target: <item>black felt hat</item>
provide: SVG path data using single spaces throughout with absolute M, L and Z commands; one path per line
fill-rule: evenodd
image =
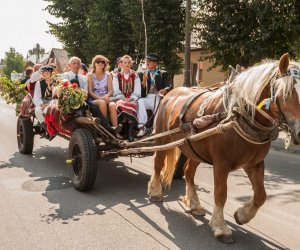
M 51 66 L 47 65 L 45 66 L 44 66 L 40 68 L 40 72 L 49 71 L 49 72 L 53 72 L 54 68 Z
M 158 55 L 154 53 L 150 53 L 146 56 L 146 60 L 153 61 L 157 62 L 158 60 Z

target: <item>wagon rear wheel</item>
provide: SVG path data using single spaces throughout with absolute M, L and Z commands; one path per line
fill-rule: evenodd
M 17 139 L 19 152 L 23 154 L 32 154 L 34 141 L 34 137 L 33 126 L 32 122 L 30 118 L 22 119 L 23 118 L 18 118 L 17 123 Z
M 95 182 L 97 174 L 97 153 L 96 146 L 94 142 L 91 134 L 88 130 L 84 129 L 76 129 L 70 140 L 68 154 L 70 160 L 71 158 L 71 162 L 68 168 L 71 179 L 75 188 L 80 191 L 86 191 L 90 190 L 93 186 Z

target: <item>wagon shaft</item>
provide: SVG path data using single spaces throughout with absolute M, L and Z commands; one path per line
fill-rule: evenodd
M 123 156 L 135 154 L 140 154 L 158 151 L 164 151 L 172 148 L 181 146 L 182 145 L 188 141 L 192 142 L 195 141 L 200 140 L 209 136 L 220 133 L 223 133 L 228 130 L 235 127 L 237 122 L 233 121 L 229 122 L 224 124 L 219 124 L 217 127 L 209 129 L 200 133 L 190 135 L 187 137 L 168 144 L 161 145 L 157 146 L 145 147 L 133 148 L 123 149 L 118 151 L 110 152 L 101 152 L 101 157 L 109 157 L 116 156 L 117 153 L 119 156 Z

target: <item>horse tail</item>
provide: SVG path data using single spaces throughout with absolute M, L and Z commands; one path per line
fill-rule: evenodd
M 177 148 L 168 149 L 166 152 L 166 156 L 165 158 L 163 172 L 162 170 L 161 182 L 164 187 L 170 187 L 173 179 L 173 177 L 175 170 L 176 163 L 179 157 L 180 152 L 178 148 L 176 147 Z

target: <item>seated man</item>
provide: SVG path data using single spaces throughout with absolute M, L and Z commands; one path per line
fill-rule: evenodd
M 52 77 L 53 67 L 49 66 L 45 66 L 40 69 L 40 71 L 42 76 L 42 80 L 38 80 L 35 85 L 34 88 L 33 102 L 35 106 L 35 115 L 37 119 L 45 130 L 47 133 L 47 128 L 45 124 L 44 112 L 47 105 L 51 100 L 52 98 L 52 89 L 53 81 Z
M 153 53 L 149 53 L 146 58 L 146 66 L 147 68 L 145 74 L 139 73 L 142 83 L 142 89 L 141 93 L 142 97 L 138 101 L 139 107 L 138 111 L 139 129 L 140 129 L 137 135 L 139 138 L 145 134 L 145 128 L 144 126 L 148 119 L 146 110 L 152 110 L 153 114 L 155 114 L 157 108 L 160 101 L 160 98 L 157 91 L 170 87 L 168 76 L 167 72 L 159 69 L 158 64 L 158 56 Z
M 68 64 L 70 71 L 66 72 L 61 75 L 61 78 L 64 79 L 71 81 L 72 80 L 76 80 L 78 84 L 79 87 L 83 89 L 86 93 L 88 93 L 88 89 L 87 80 L 85 76 L 79 73 L 79 71 L 81 67 L 81 59 L 77 57 L 71 57 Z

